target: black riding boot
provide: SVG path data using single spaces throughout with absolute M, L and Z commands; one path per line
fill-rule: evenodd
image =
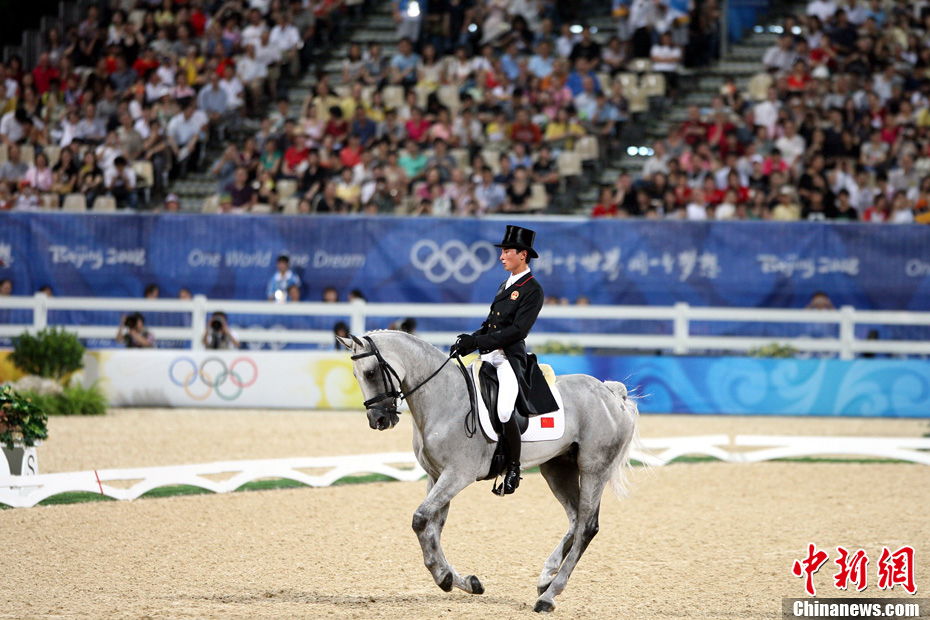
M 520 432 L 515 413 L 511 417 L 509 421 L 503 424 L 503 435 L 507 445 L 509 457 L 509 462 L 502 483 L 492 490 L 495 494 L 500 495 L 512 494 L 519 485 L 520 477 L 520 458 L 522 445 Z

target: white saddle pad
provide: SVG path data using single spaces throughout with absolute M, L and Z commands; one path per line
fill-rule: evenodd
M 560 439 L 564 433 L 565 424 L 564 409 L 560 393 L 556 385 L 549 385 L 551 392 L 559 408 L 556 412 L 530 417 L 528 427 L 521 436 L 522 442 L 534 442 Z M 482 362 L 477 360 L 470 365 L 475 383 L 477 394 L 477 403 L 479 420 L 483 431 L 490 440 L 496 442 L 498 438 L 491 421 L 490 414 L 481 395 L 479 384 L 479 375 Z

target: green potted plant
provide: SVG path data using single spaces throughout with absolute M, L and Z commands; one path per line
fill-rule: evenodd
M 34 334 L 25 333 L 14 339 L 14 352 L 9 356 L 13 364 L 25 375 L 14 384 L 15 389 L 22 393 L 48 415 L 100 415 L 106 412 L 107 404 L 105 396 L 96 384 L 86 387 L 79 383 L 67 381 L 71 374 L 82 368 L 85 350 L 76 335 L 61 328 L 46 328 Z
M 0 462 L 0 474 L 8 473 L 14 475 L 33 475 L 38 473 L 35 447 L 48 437 L 47 417 L 40 407 L 27 397 L 7 385 L 0 388 L 0 447 L 6 462 Z

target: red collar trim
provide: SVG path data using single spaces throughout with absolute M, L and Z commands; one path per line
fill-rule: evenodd
M 534 275 L 531 274 L 528 278 L 521 283 L 515 283 L 514 286 L 521 287 L 530 280 L 534 278 Z

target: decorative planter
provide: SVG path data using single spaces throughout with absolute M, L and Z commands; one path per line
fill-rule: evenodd
M 42 443 L 37 441 L 35 446 L 29 447 L 16 443 L 11 450 L 4 445 L 0 444 L 0 450 L 2 450 L 3 457 L 0 461 L 0 477 L 8 475 L 25 476 L 37 475 L 38 471 L 36 447 Z

